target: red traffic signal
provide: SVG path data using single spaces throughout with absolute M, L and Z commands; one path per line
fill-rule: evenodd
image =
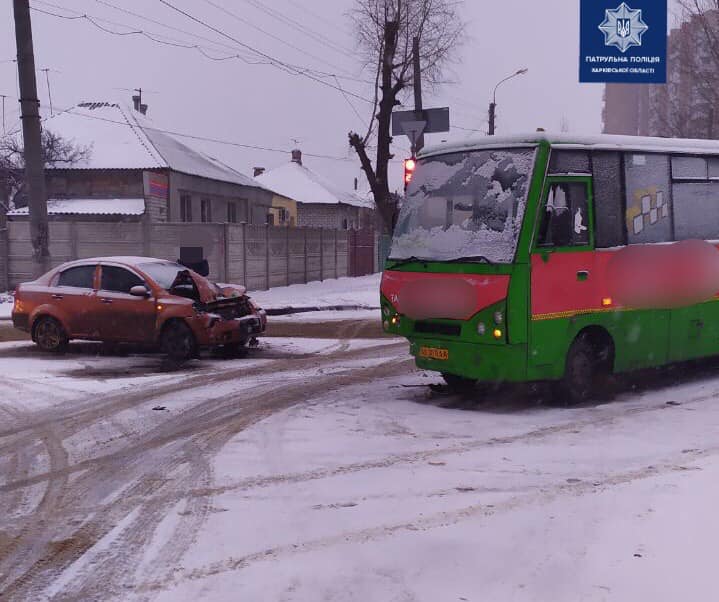
M 404 180 L 405 190 L 411 181 L 415 171 L 416 167 L 416 160 L 412 158 L 404 160 Z

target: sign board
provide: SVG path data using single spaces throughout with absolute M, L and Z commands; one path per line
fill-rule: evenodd
M 426 125 L 423 132 L 425 134 L 447 132 L 450 130 L 449 107 L 443 108 L 427 109 L 419 112 L 411 111 L 399 111 L 392 114 L 392 136 L 405 135 L 403 123 L 414 121 L 425 121 Z
M 580 0 L 580 58 L 579 81 L 589 83 L 666 83 L 667 32 L 668 14 L 667 0 Z

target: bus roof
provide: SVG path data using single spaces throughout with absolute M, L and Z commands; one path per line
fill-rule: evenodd
M 443 154 L 475 150 L 533 146 L 543 141 L 549 142 L 553 147 L 565 149 L 651 152 L 681 154 L 698 154 L 719 155 L 719 140 L 708 140 L 650 137 L 607 135 L 589 135 L 555 134 L 547 132 L 533 132 L 533 133 L 504 136 L 491 136 L 473 137 L 461 142 L 448 142 L 426 148 L 419 154 L 419 158 Z

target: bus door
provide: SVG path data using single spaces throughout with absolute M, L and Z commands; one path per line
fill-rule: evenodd
M 567 341 L 566 319 L 600 306 L 601 294 L 594 272 L 595 268 L 591 176 L 549 176 L 546 181 L 544 196 L 539 217 L 539 230 L 536 237 L 531 258 L 531 334 L 529 362 L 540 371 L 541 376 L 551 377 L 556 376 L 556 369 L 563 368 L 564 354 L 571 341 Z

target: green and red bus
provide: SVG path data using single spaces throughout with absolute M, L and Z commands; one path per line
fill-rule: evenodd
M 555 381 L 567 402 L 588 399 L 603 376 L 719 354 L 719 143 L 710 141 L 612 136 L 567 136 L 539 132 L 525 136 L 489 137 L 431 148 L 420 154 L 399 215 L 380 288 L 384 331 L 406 337 L 419 368 L 440 372 L 451 387 L 463 389 L 477 382 Z

